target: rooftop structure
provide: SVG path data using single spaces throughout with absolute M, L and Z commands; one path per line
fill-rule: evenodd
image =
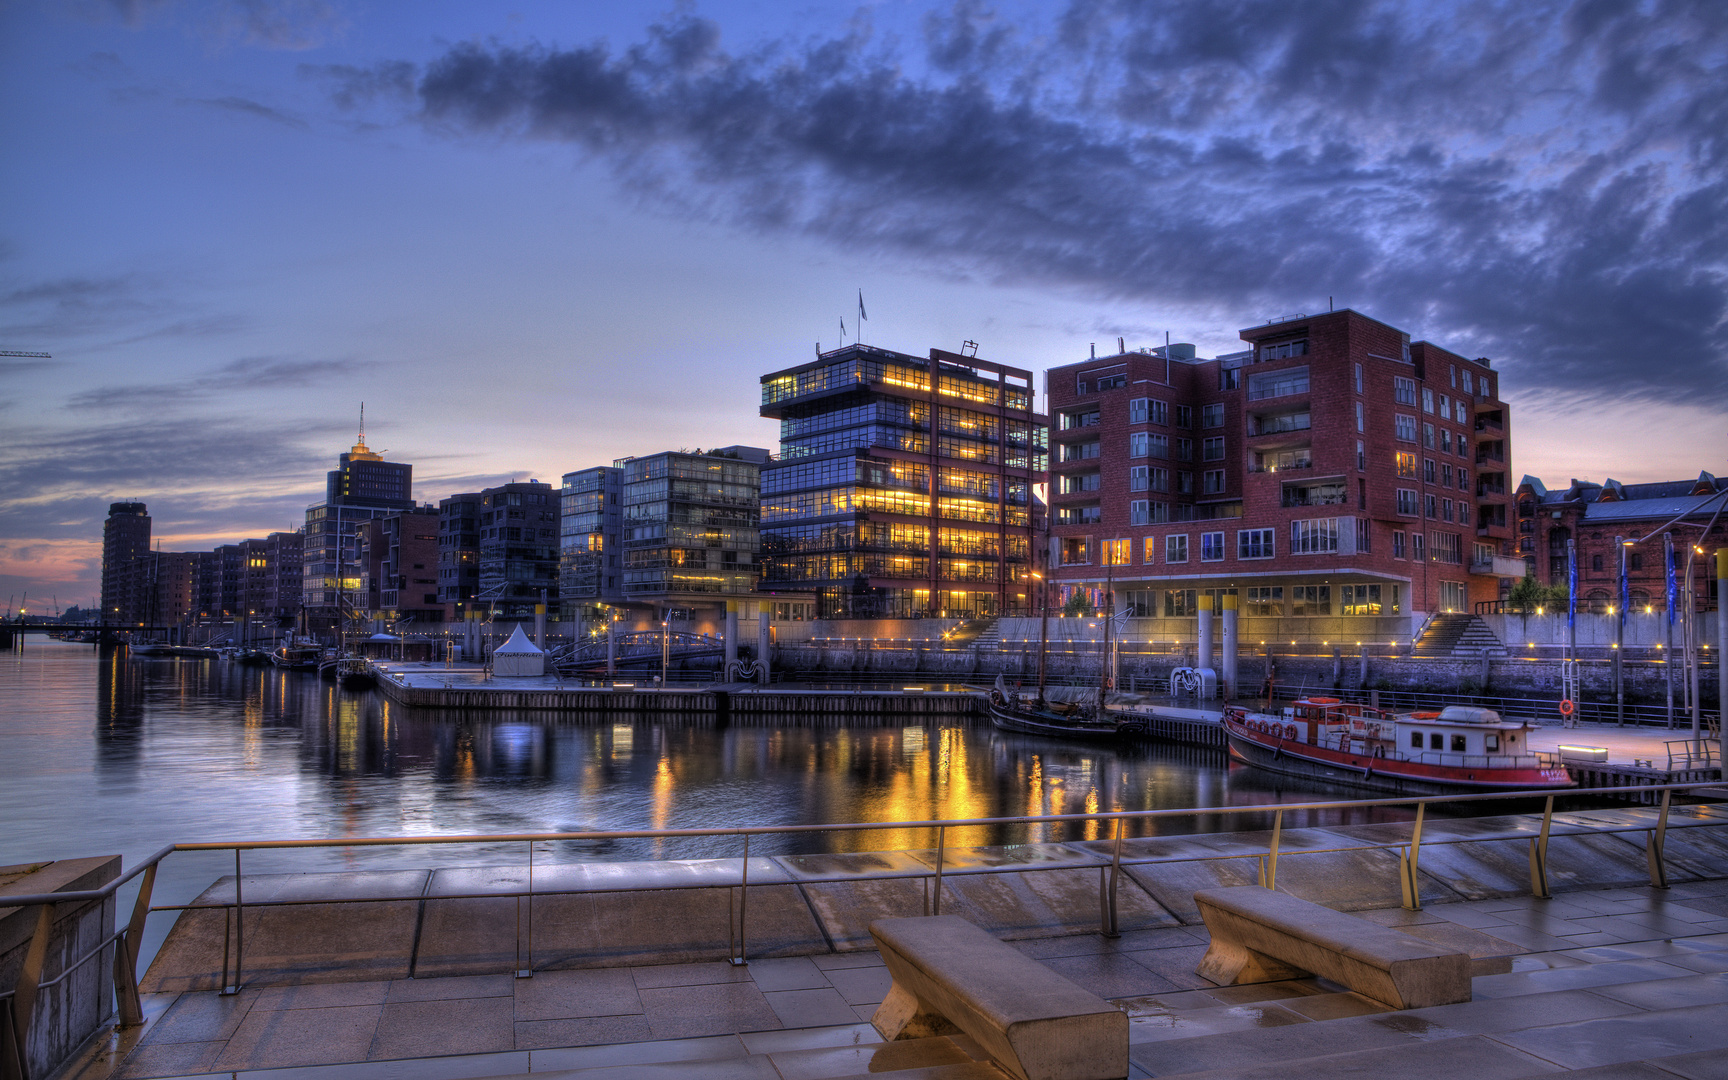
M 359 564 L 358 536 L 362 523 L 389 513 L 414 510 L 410 464 L 387 462 L 365 444 L 363 426 L 352 448 L 339 456 L 339 467 L 327 474 L 326 500 L 306 510 L 303 546 L 303 603 L 308 629 L 327 629 L 337 624 L 339 605 L 347 601 L 363 606 L 369 588 Z

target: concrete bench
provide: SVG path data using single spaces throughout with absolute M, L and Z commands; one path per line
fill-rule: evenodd
M 1128 1074 L 1128 1017 L 1121 1010 L 957 916 L 888 918 L 873 922 L 869 928 L 892 979 L 892 988 L 872 1019 L 877 1030 L 889 1041 L 964 1032 L 986 1050 L 1000 1068 L 1023 1080 L 1117 1080 Z
M 1220 986 L 1264 982 L 1318 975 L 1399 1010 L 1471 1001 L 1471 956 L 1332 909 L 1258 886 L 1239 886 L 1195 892 L 1194 899 L 1211 936 L 1211 945 L 1195 972 Z

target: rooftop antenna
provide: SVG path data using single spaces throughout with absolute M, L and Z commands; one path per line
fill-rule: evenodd
M 357 441 L 364 445 L 364 402 L 360 402 L 360 420 Z
M 969 357 L 976 358 L 979 346 L 977 342 L 969 339 L 963 342 L 961 350 L 961 355 Z

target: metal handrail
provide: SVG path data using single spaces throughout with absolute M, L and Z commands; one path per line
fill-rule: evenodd
M 241 853 L 248 850 L 460 844 L 527 843 L 529 858 L 526 889 L 445 895 L 437 899 L 514 898 L 518 899 L 518 951 L 521 947 L 520 900 L 529 903 L 527 968 L 518 966 L 517 977 L 531 977 L 534 895 L 726 888 L 730 898 L 732 885 L 713 882 L 534 890 L 533 844 L 564 840 L 738 837 L 745 841 L 739 886 L 741 910 L 749 895 L 749 838 L 772 835 L 929 828 L 937 831 L 934 868 L 867 875 L 870 880 L 920 879 L 936 883 L 934 897 L 926 890 L 926 909 L 940 913 L 942 879 L 949 877 L 1077 869 L 1096 864 L 1100 873 L 1100 934 L 1118 935 L 1116 895 L 1122 866 L 1248 858 L 1258 860 L 1260 884 L 1275 888 L 1284 816 L 1287 811 L 1416 806 L 1411 839 L 1298 848 L 1284 855 L 1369 850 L 1397 851 L 1405 908 L 1421 908 L 1416 867 L 1427 805 L 1533 798 L 1535 792 L 1517 791 L 1427 797 L 1402 797 L 1281 804 L 908 821 L 505 834 L 216 841 L 175 844 L 161 849 L 99 889 L 4 896 L 5 906 L 41 905 L 36 933 L 42 947 L 33 938 L 15 990 L 3 994 L 27 1030 L 37 991 L 59 984 L 72 972 L 117 944 L 114 963 L 122 1026 L 142 1023 L 136 963 L 145 918 L 154 912 L 212 909 L 235 910 L 235 982 L 227 985 L 228 919 L 224 917 L 223 993 L 239 993 L 243 978 L 243 940 L 240 923 L 245 908 L 425 900 L 425 895 L 244 901 Z M 1062 823 L 1099 821 L 1114 850 L 1094 863 L 1061 862 L 960 868 L 944 867 L 947 832 L 955 828 Z M 1274 814 L 1271 842 L 1244 850 L 1124 857 L 1122 849 L 1127 822 L 1179 816 L 1257 814 Z M 141 874 L 145 875 L 130 921 L 48 981 L 40 981 L 42 958 L 56 905 L 105 900 Z M 234 851 L 236 891 L 232 902 L 151 905 L 156 865 L 175 851 Z M 1563 790 L 1564 795 L 1663 793 L 1657 824 L 1561 825 L 1564 835 L 1645 832 L 1651 885 L 1666 888 L 1663 847 L 1673 792 L 1721 786 L 1719 781 Z M 1538 836 L 1522 831 L 1470 835 L 1427 841 L 1432 845 L 1528 839 L 1533 896 L 1549 896 L 1545 851 L 1553 828 L 1554 793 L 1547 796 Z M 818 875 L 771 881 L 765 885 L 808 885 L 858 880 L 857 875 Z M 747 963 L 747 941 L 741 924 L 734 963 Z

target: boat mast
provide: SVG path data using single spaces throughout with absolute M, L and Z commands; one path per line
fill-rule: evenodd
M 1040 706 L 1044 705 L 1045 699 L 1048 617 L 1048 589 L 1047 582 L 1040 578 L 1039 588 L 1041 608 L 1040 645 L 1038 657 L 1037 682 L 1037 701 Z
M 1113 649 L 1114 645 L 1113 638 L 1114 607 L 1113 590 L 1113 563 L 1107 563 L 1104 602 L 1105 629 L 1098 694 L 1098 709 L 1101 714 L 1104 710 L 1108 694 L 1112 688 L 1114 660 Z

